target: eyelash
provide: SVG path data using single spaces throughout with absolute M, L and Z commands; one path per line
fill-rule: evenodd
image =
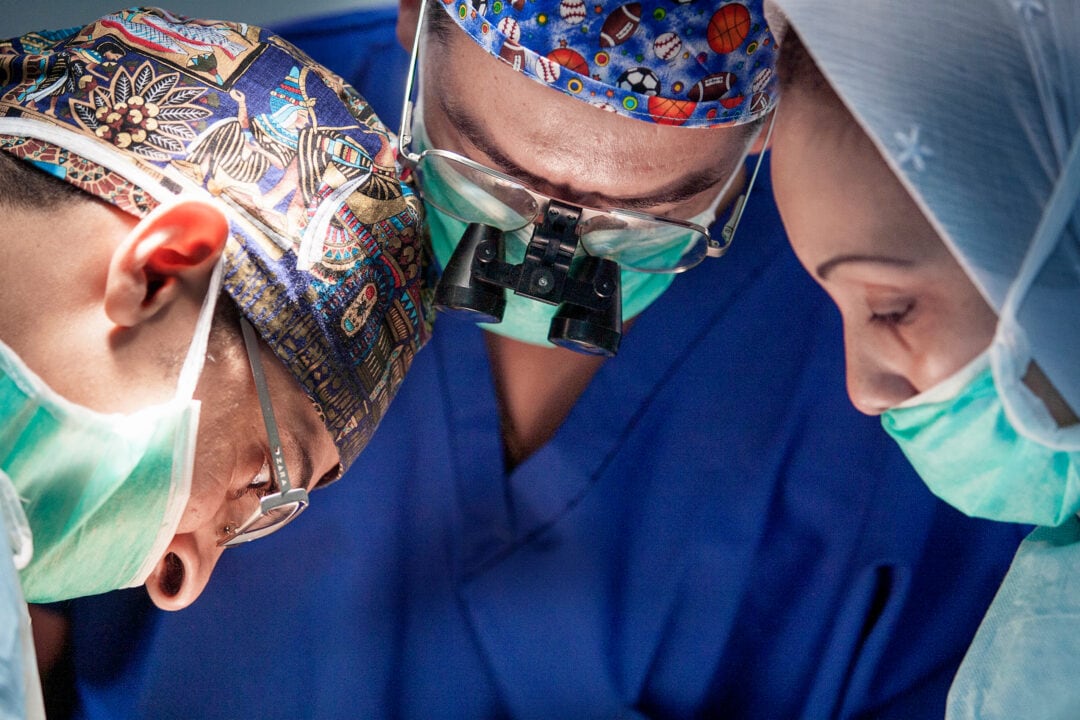
M 251 495 L 261 498 L 273 493 L 277 491 L 276 482 L 273 474 L 270 468 L 269 460 L 264 458 L 264 462 L 256 476 L 251 482 L 236 492 L 236 497 L 239 498 Z M 263 482 L 256 482 L 260 476 L 265 471 L 267 479 Z
M 908 319 L 911 312 L 915 306 L 915 302 L 911 301 L 901 311 L 886 313 L 872 313 L 870 319 L 871 323 L 893 327 L 903 325 Z

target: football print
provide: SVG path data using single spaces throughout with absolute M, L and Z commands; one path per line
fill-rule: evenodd
M 609 48 L 621 44 L 631 37 L 640 25 L 642 6 L 636 2 L 620 6 L 610 13 L 601 28 L 599 45 L 603 48 Z
M 737 78 L 734 74 L 726 71 L 709 75 L 691 87 L 687 95 L 689 99 L 698 102 L 714 101 L 719 99 L 735 86 Z

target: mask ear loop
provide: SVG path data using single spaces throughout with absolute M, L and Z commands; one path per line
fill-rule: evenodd
M 223 282 L 224 252 L 215 265 L 210 277 L 207 293 L 203 301 L 189 349 L 178 380 L 176 398 L 189 401 L 193 396 L 204 366 L 210 332 L 218 299 Z
M 1062 172 L 1049 199 L 1026 256 L 1003 302 L 996 331 L 990 350 L 991 365 L 1006 415 L 1016 429 L 1029 438 L 1053 448 L 1063 450 L 1080 450 L 1080 428 L 1063 429 L 1058 427 L 1043 404 L 1020 380 L 1032 358 L 1030 345 L 1017 320 L 1019 308 L 1035 279 L 1057 246 L 1057 242 L 1076 209 L 1075 205 L 1080 195 L 1080 134 L 1074 140 Z M 1042 420 L 1039 427 L 1032 427 L 1027 414 L 1019 411 L 1017 394 L 1032 398 Z
M 217 302 L 223 282 L 224 252 L 212 270 L 206 295 L 198 316 L 192 340 L 180 374 L 173 402 L 187 404 L 187 418 L 178 425 L 174 444 L 168 497 L 157 535 L 149 553 L 127 587 L 142 585 L 154 570 L 173 538 L 190 498 L 201 407 L 201 401 L 192 399 L 204 366 L 209 338 Z

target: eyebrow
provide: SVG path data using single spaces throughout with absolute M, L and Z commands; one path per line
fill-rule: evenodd
M 493 141 L 484 123 L 452 98 L 440 93 L 438 102 L 440 107 L 461 135 L 491 159 L 502 172 L 512 176 L 530 187 L 551 187 L 550 181 L 515 162 Z M 709 169 L 690 173 L 667 185 L 642 196 L 615 196 L 598 193 L 586 193 L 587 197 L 609 207 L 636 210 L 644 210 L 659 205 L 676 204 L 694 197 L 727 180 L 729 176 L 718 163 Z
M 849 263 L 866 263 L 879 264 L 897 267 L 911 267 L 915 265 L 914 261 L 905 259 L 886 256 L 851 254 L 847 254 L 834 257 L 824 262 L 817 267 L 815 273 L 819 279 L 824 280 L 837 266 Z

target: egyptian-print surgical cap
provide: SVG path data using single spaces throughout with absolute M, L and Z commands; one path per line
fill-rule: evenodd
M 225 252 L 224 289 L 313 401 L 338 448 L 343 468 L 351 464 L 369 440 L 417 352 L 429 336 L 432 315 L 426 290 L 422 288 L 421 206 L 412 189 L 398 181 L 394 140 L 366 102 L 348 85 L 282 39 L 258 27 L 239 23 L 190 19 L 154 8 L 117 11 L 81 28 L 29 34 L 0 43 L 0 149 L 140 218 L 165 201 L 181 196 L 203 197 L 218 205 L 229 218 L 232 233 Z
M 762 0 L 727 2 L 709 0 L 431 0 L 440 3 L 460 27 L 482 47 L 528 77 L 595 106 L 636 119 L 686 127 L 716 127 L 746 123 L 764 116 L 776 102 L 774 67 L 777 46 L 762 13 Z
M 980 0 L 976 2 L 942 2 L 938 0 L 856 3 L 845 0 L 775 0 L 819 68 L 998 315 L 997 336 L 990 352 L 995 382 L 1007 411 L 1030 403 L 1030 393 L 1018 379 L 1033 359 L 1072 408 L 1080 411 L 1080 4 L 1073 0 Z M 1073 444 L 1080 442 L 1080 428 L 1067 429 Z

